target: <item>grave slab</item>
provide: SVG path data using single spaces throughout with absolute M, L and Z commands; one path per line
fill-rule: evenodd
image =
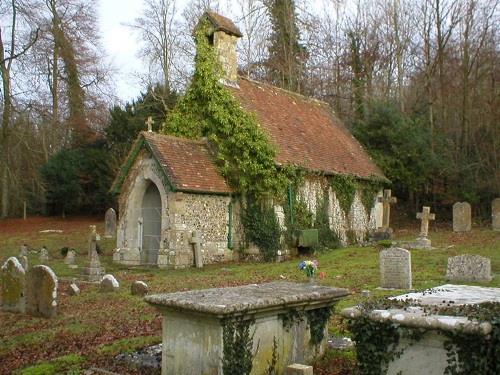
M 145 300 L 161 311 L 163 318 L 162 375 L 212 374 L 221 375 L 224 352 L 224 331 L 228 326 L 228 322 L 245 322 L 250 325 L 250 334 L 253 334 L 253 362 L 252 375 L 259 375 L 265 373 L 272 355 L 274 342 L 276 341 L 278 358 L 277 369 L 279 373 L 283 373 L 288 365 L 295 363 L 309 363 L 315 355 L 323 353 L 327 343 L 327 335 L 317 344 L 312 343 L 307 317 L 329 308 L 339 299 L 348 294 L 347 289 L 286 282 L 273 282 L 259 285 L 255 284 L 236 287 L 211 289 L 145 296 Z M 326 333 L 326 326 L 321 328 Z

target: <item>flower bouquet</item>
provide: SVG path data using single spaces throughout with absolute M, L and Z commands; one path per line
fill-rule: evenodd
M 318 264 L 317 260 L 306 260 L 299 263 L 298 268 L 303 271 L 308 278 L 310 280 L 314 279 L 315 275 L 316 272 L 318 268 Z

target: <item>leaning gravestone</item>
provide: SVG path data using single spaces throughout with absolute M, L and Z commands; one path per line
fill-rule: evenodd
M 74 283 L 71 283 L 69 286 L 68 290 L 68 294 L 71 296 L 79 295 L 80 294 L 80 290 L 78 286 Z
M 453 232 L 467 232 L 471 230 L 471 205 L 467 202 L 456 202 L 453 206 Z
M 100 291 L 103 292 L 114 292 L 119 290 L 119 284 L 115 277 L 114 276 L 110 274 L 105 274 L 107 275 L 104 275 L 100 283 Z
M 492 281 L 491 272 L 491 263 L 489 258 L 484 257 L 477 255 L 469 255 L 465 254 L 448 258 L 446 278 L 451 281 Z
M 411 254 L 408 250 L 395 247 L 381 250 L 379 257 L 380 261 L 381 288 L 398 289 L 412 289 L 411 258 Z
M 136 295 L 143 296 L 147 294 L 149 290 L 148 286 L 145 282 L 141 281 L 136 281 L 131 284 L 131 293 L 132 295 Z
M 1 272 L 0 276 L 2 295 L 2 310 L 7 311 L 25 313 L 25 299 L 26 273 L 23 267 L 16 257 L 9 257 L 1 268 Z
M 105 237 L 115 237 L 116 233 L 116 225 L 117 219 L 115 210 L 112 208 L 110 208 L 106 211 L 105 216 Z
M 500 198 L 497 198 L 492 201 L 492 229 L 498 231 L 500 231 Z
M 58 280 L 54 272 L 48 266 L 42 265 L 37 265 L 30 269 L 27 275 L 27 279 L 26 312 L 32 315 L 48 318 L 52 318 L 56 316 L 57 312 L 57 298 Z

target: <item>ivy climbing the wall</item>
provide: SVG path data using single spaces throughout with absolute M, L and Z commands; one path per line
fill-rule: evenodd
M 330 177 L 330 183 L 333 191 L 334 191 L 337 198 L 343 211 L 348 215 L 354 199 L 357 188 L 357 183 L 354 177 L 347 175 L 342 175 L 338 174 Z
M 254 323 L 254 319 L 244 319 L 243 317 L 235 320 L 227 319 L 222 322 L 223 332 L 223 375 L 249 375 L 253 366 L 253 334 L 250 334 L 250 328 Z
M 170 113 L 163 127 L 164 133 L 196 139 L 206 136 L 214 148 L 217 164 L 222 174 L 228 181 L 231 186 L 241 193 L 250 193 L 258 198 L 269 193 L 273 196 L 282 192 L 288 184 L 285 175 L 277 170 L 275 163 L 275 151 L 264 133 L 260 128 L 254 115 L 243 110 L 240 105 L 224 85 L 220 82 L 221 68 L 216 56 L 216 52 L 209 40 L 210 23 L 206 20 L 199 24 L 195 32 L 195 41 L 197 45 L 197 53 L 195 59 L 195 72 L 190 86 L 185 94 Z
M 318 237 L 319 243 L 318 250 L 325 250 L 339 248 L 341 244 L 339 237 L 330 227 L 330 222 L 328 214 L 328 210 L 329 198 L 328 190 L 324 190 L 322 195 L 317 197 L 316 217 L 314 225 L 314 228 L 318 230 Z

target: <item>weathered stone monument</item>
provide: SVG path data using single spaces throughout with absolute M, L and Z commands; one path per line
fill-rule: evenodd
M 30 269 L 27 274 L 26 297 L 26 312 L 31 315 L 49 318 L 55 317 L 57 313 L 57 297 L 58 281 L 54 272 L 48 267 L 44 265 L 37 265 Z
M 79 295 L 80 294 L 80 290 L 78 286 L 77 286 L 74 282 L 70 284 L 68 288 L 68 294 L 71 296 Z
M 195 264 L 196 268 L 202 268 L 203 266 L 203 257 L 201 249 L 201 239 L 200 232 L 198 231 L 193 231 L 190 239 L 190 243 L 193 245 L 194 251 L 194 256 Z
M 225 288 L 219 288 L 146 296 L 145 300 L 159 310 L 163 314 L 162 375 L 180 375 L 205 374 L 222 375 L 222 364 L 227 353 L 224 349 L 226 345 L 231 345 L 231 338 L 241 334 L 242 340 L 246 338 L 252 348 L 253 364 L 251 375 L 265 374 L 272 356 L 274 344 L 278 357 L 275 370 L 280 374 L 284 373 L 287 366 L 296 363 L 308 363 L 317 355 L 324 353 L 328 318 L 332 305 L 339 299 L 349 293 L 346 289 L 286 282 L 272 282 L 272 283 Z M 237 358 L 226 358 L 226 361 L 237 361 Z M 318 315 L 326 318 L 317 320 Z
M 44 245 L 40 251 L 39 258 L 40 262 L 44 263 L 49 261 L 49 253 L 46 247 Z
M 368 319 L 372 333 L 379 323 L 382 331 L 389 323 L 398 330 L 392 335 L 400 340 L 385 344 L 384 348 L 389 359 L 387 364 L 378 364 L 381 368 L 377 369 L 375 363 L 363 363 L 372 370 L 391 375 L 403 374 L 408 375 L 440 375 L 450 373 L 461 373 L 460 363 L 474 358 L 491 363 L 495 360 L 494 356 L 484 354 L 495 349 L 496 342 L 492 338 L 492 322 L 488 321 L 473 319 L 467 316 L 467 309 L 463 309 L 460 317 L 460 307 L 456 316 L 444 313 L 438 314 L 440 308 L 449 309 L 454 306 L 481 304 L 487 302 L 500 303 L 500 288 L 487 288 L 471 286 L 448 284 L 420 292 L 389 298 L 401 301 L 407 301 L 408 305 L 403 308 L 399 307 L 384 309 L 365 310 L 361 307 L 344 309 L 341 314 L 348 319 L 359 324 L 360 318 Z M 449 339 L 457 333 L 460 341 L 469 339 L 475 343 L 465 350 L 452 351 L 456 343 Z M 360 335 L 359 337 L 365 347 L 369 347 L 370 343 L 378 346 L 379 340 L 376 335 Z M 455 362 L 456 368 L 448 368 Z M 478 370 L 478 374 L 489 373 Z M 359 356 L 359 360 L 363 361 L 363 357 Z M 493 367 L 484 366 L 484 369 Z
M 453 232 L 467 232 L 471 230 L 471 205 L 467 202 L 456 202 L 453 206 Z
M 412 247 L 416 248 L 425 249 L 431 249 L 431 242 L 428 238 L 429 221 L 435 220 L 435 214 L 430 212 L 430 207 L 424 206 L 422 212 L 417 213 L 416 218 L 421 220 L 421 224 L 420 235 L 412 246 Z
M 285 375 L 313 375 L 313 368 L 314 367 L 305 365 L 299 364 L 293 364 L 289 366 L 286 369 Z
M 492 201 L 492 229 L 496 231 L 500 231 L 500 198 L 497 198 Z
M 451 281 L 471 281 L 488 282 L 492 280 L 491 273 L 491 263 L 489 258 L 484 257 L 477 255 L 471 255 L 466 254 L 448 258 L 446 278 Z
M 106 211 L 105 216 L 105 237 L 110 238 L 115 237 L 117 228 L 116 226 L 117 224 L 117 219 L 115 210 L 112 208 L 110 208 Z
M 16 257 L 9 257 L 0 270 L 1 271 L 0 278 L 2 294 L 2 301 L 1 299 L 2 310 L 7 311 L 24 313 L 26 301 L 25 299 L 26 279 L 26 271 Z
M 66 256 L 63 262 L 72 268 L 77 268 L 71 266 L 76 266 L 76 251 L 73 249 L 69 249 L 66 254 Z
M 145 282 L 141 281 L 136 281 L 131 284 L 131 294 L 133 295 L 144 296 L 148 293 L 149 289 L 147 284 Z
M 115 277 L 114 276 L 110 274 L 105 274 L 107 275 L 104 275 L 100 283 L 100 291 L 103 292 L 114 292 L 119 290 L 119 284 Z
M 89 242 L 88 259 L 88 265 L 83 270 L 83 276 L 86 280 L 96 282 L 101 280 L 104 273 L 104 269 L 101 265 L 97 251 L 97 234 L 95 225 L 91 225 L 90 228 Z
M 393 230 L 390 227 L 390 216 L 391 204 L 397 203 L 397 198 L 393 196 L 390 189 L 384 189 L 382 197 L 378 197 L 378 202 L 382 204 L 382 226 L 376 230 L 376 232 L 372 234 L 374 240 L 380 240 L 393 238 L 392 237 Z
M 29 262 L 27 256 L 21 256 L 17 258 L 23 267 L 25 271 L 27 271 L 29 267 Z
M 29 255 L 28 254 L 28 246 L 25 244 L 24 244 L 20 247 L 20 251 L 19 255 L 20 257 L 25 256 Z
M 412 289 L 411 256 L 410 251 L 401 248 L 393 247 L 387 249 L 382 250 L 379 255 L 380 266 L 381 286 L 382 288 L 397 289 Z

